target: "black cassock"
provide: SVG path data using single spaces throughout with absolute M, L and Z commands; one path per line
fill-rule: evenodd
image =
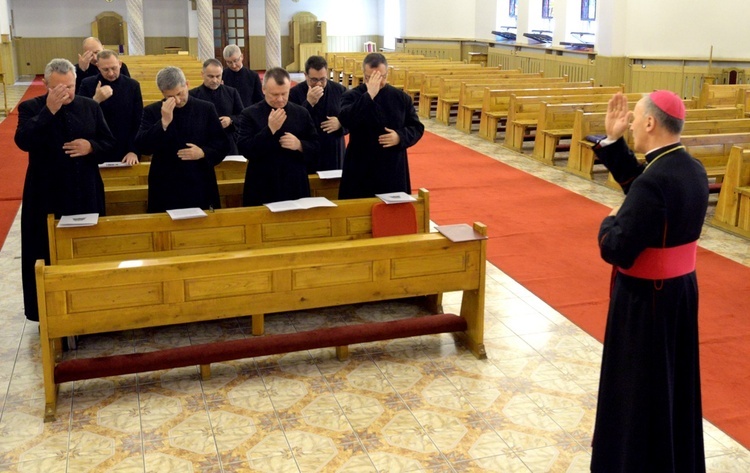
M 240 153 L 248 159 L 243 198 L 243 206 L 255 206 L 267 203 L 301 198 L 310 196 L 309 180 L 307 172 L 308 163 L 314 161 L 317 157 L 319 147 L 316 130 L 309 113 L 302 107 L 289 101 L 284 108 L 287 116 L 281 128 L 273 135 L 268 125 L 268 118 L 272 109 L 265 100 L 243 110 L 239 131 L 238 146 Z M 286 133 L 290 133 L 298 138 L 302 144 L 303 152 L 281 148 L 279 140 Z
M 110 86 L 113 91 L 112 96 L 99 104 L 103 112 L 108 125 L 117 142 L 117 147 L 107 161 L 121 161 L 126 154 L 130 152 L 138 154 L 135 144 L 135 138 L 139 130 L 143 109 L 143 100 L 139 82 L 121 74 L 114 82 L 108 81 L 99 75 L 84 79 L 79 90 L 79 95 L 92 98 L 95 94 L 97 85 L 100 81 L 102 86 Z
M 75 64 L 76 76 L 76 93 L 80 95 L 80 87 L 84 79 L 95 76 L 99 75 L 100 73 L 98 66 L 90 64 L 86 71 L 83 71 L 77 63 Z M 129 71 L 127 65 L 123 62 L 121 65 L 120 74 L 130 77 Z
M 339 193 L 339 199 L 370 197 L 376 194 L 401 191 L 411 193 L 411 188 L 407 155 L 407 148 L 417 143 L 424 133 L 424 125 L 419 121 L 410 96 L 388 84 L 378 92 L 373 101 L 367 91 L 367 87 L 363 84 L 355 88 L 347 91 L 342 98 L 340 121 L 349 131 L 349 142 L 346 151 Z M 401 142 L 395 147 L 383 148 L 378 141 L 378 137 L 386 132 L 385 127 L 397 131 Z
M 182 108 L 175 108 L 172 121 L 164 132 L 161 121 L 161 107 L 163 102 L 158 102 L 145 107 L 140 130 L 136 138 L 136 144 L 142 153 L 152 155 L 148 179 L 148 213 L 163 212 L 170 209 L 198 207 L 203 209 L 220 208 L 220 201 L 214 166 L 221 162 L 228 153 L 230 146 L 229 139 L 222 129 L 214 105 L 209 102 L 190 97 Z M 186 143 L 191 143 L 203 149 L 205 157 L 197 160 L 182 160 L 176 155 L 179 150 L 188 147 Z
M 213 103 L 219 117 L 226 116 L 230 117 L 233 123 L 224 129 L 225 133 L 230 137 L 230 150 L 228 154 L 234 155 L 238 154 L 236 143 L 237 138 L 236 134 L 238 130 L 237 124 L 239 123 L 241 113 L 244 108 L 239 93 L 232 87 L 221 85 L 215 90 L 210 89 L 204 85 L 189 90 L 189 94 L 193 97 Z
M 224 69 L 222 75 L 223 85 L 229 86 L 235 88 L 240 95 L 244 108 L 248 107 L 264 100 L 264 95 L 262 91 L 262 84 L 259 76 L 256 72 L 243 66 L 239 71 L 235 72 L 228 68 Z
M 308 173 L 314 173 L 320 170 L 327 170 L 342 169 L 345 150 L 345 143 L 344 136 L 349 132 L 343 127 L 332 133 L 327 133 L 321 130 L 321 123 L 325 121 L 330 117 L 338 117 L 340 113 L 342 96 L 347 90 L 343 85 L 330 81 L 326 81 L 324 94 L 314 107 L 306 100 L 309 89 L 307 82 L 301 82 L 291 88 L 289 97 L 290 101 L 306 108 L 311 115 L 317 131 L 320 147 L 318 161 L 308 169 Z
M 698 290 L 695 270 L 687 275 L 661 280 L 643 279 L 615 271 L 605 335 L 591 468 L 593 472 L 705 472 L 702 424 L 698 337 Z M 616 266 L 628 269 L 645 248 L 670 248 L 696 241 L 700 236 L 708 201 L 707 175 L 702 165 L 676 143 L 651 152 L 646 156 L 649 167 L 638 163 L 621 139 L 596 151 L 626 192 L 626 197 L 616 216 L 608 216 L 601 224 L 599 242 L 602 259 Z
M 111 153 L 116 144 L 98 104 L 89 98 L 77 96 L 53 115 L 46 106 L 47 95 L 24 101 L 19 106 L 19 121 L 15 136 L 15 142 L 19 148 L 29 153 L 29 161 L 24 185 L 21 222 L 22 242 L 22 272 L 25 312 L 28 319 L 38 320 L 34 266 L 36 259 L 43 259 L 49 265 L 49 244 L 46 219 L 48 214 L 53 214 L 57 217 L 86 213 L 105 214 L 104 188 L 98 167 Z M 62 144 L 80 138 L 87 139 L 93 147 L 93 152 L 87 156 L 72 158 L 65 154 Z

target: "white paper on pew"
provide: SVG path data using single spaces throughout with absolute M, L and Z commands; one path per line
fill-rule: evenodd
M 417 200 L 416 198 L 404 192 L 394 192 L 396 193 L 378 194 L 375 195 L 387 204 L 395 204 L 402 203 L 413 202 Z
M 240 155 L 227 155 L 224 159 L 223 161 L 232 161 L 245 163 L 247 160 L 244 156 Z
M 324 197 L 308 197 L 306 198 L 302 198 L 295 200 L 282 201 L 264 204 L 271 212 L 280 212 L 294 210 L 302 210 L 319 207 L 337 207 L 335 203 Z
M 323 171 L 318 171 L 317 173 L 320 179 L 332 179 L 341 178 L 342 176 L 342 170 L 327 170 Z
M 453 225 L 436 226 L 436 229 L 442 234 L 453 242 L 460 242 L 487 239 L 488 237 L 483 235 L 475 230 L 473 227 L 467 224 L 457 224 Z
M 106 162 L 98 165 L 100 169 L 101 168 L 109 168 L 126 167 L 130 167 L 133 165 L 123 162 Z
M 67 215 L 61 216 L 57 226 L 58 228 L 92 226 L 97 225 L 98 221 L 99 213 L 91 213 L 89 214 L 85 214 Z
M 206 212 L 199 208 L 185 208 L 181 209 L 175 209 L 167 210 L 167 212 L 173 220 L 188 219 L 205 217 L 207 216 Z

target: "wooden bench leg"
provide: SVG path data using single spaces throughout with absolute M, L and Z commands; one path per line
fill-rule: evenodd
M 544 138 L 544 144 L 543 155 L 541 156 L 541 160 L 546 163 L 552 165 L 554 164 L 554 158 L 557 146 L 559 143 L 559 137 L 551 135 L 546 135 Z
M 349 357 L 349 351 L 348 346 L 337 346 L 336 348 L 335 346 L 336 356 L 339 361 L 344 361 L 348 359 Z
M 201 364 L 199 366 L 201 379 L 205 381 L 205 380 L 209 380 L 211 377 L 211 368 L 210 364 Z
M 444 313 L 442 305 L 442 299 L 443 293 L 439 293 L 425 296 L 426 298 L 426 305 L 428 311 L 434 314 L 439 314 Z
M 479 128 L 478 135 L 479 137 L 485 139 L 489 139 L 487 121 L 488 123 L 488 117 L 486 114 L 482 113 L 480 116 Z
M 264 314 L 254 314 L 250 317 L 252 317 L 252 334 L 256 336 L 263 335 L 264 331 Z
M 487 121 L 486 129 L 487 139 L 494 143 L 496 140 L 498 125 L 499 119 L 498 117 L 488 116 Z

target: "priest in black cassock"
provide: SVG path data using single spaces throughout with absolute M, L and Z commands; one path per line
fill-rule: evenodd
M 311 196 L 307 171 L 308 164 L 316 159 L 319 147 L 315 126 L 309 112 L 303 107 L 288 101 L 290 86 L 290 76 L 283 68 L 271 68 L 265 73 L 263 88 L 265 100 L 243 110 L 238 139 L 238 147 L 241 154 L 248 159 L 243 198 L 243 206 L 256 206 L 278 201 L 291 200 Z
M 216 109 L 212 103 L 189 97 L 188 84 L 183 73 L 178 67 L 169 66 L 158 72 L 156 82 L 165 100 L 145 106 L 141 126 L 136 138 L 136 144 L 142 153 L 152 155 L 148 179 L 148 212 L 153 213 L 173 209 L 199 207 L 203 209 L 220 208 L 219 194 L 214 167 L 224 159 L 230 148 L 229 139 L 222 129 Z
M 423 134 L 424 126 L 419 120 L 410 97 L 405 93 L 387 84 L 387 61 L 381 53 L 369 53 L 363 61 L 364 83 L 344 93 L 339 118 L 342 125 L 349 130 L 349 143 L 346 151 L 339 193 L 339 199 L 370 197 L 376 194 L 402 191 L 410 194 L 411 188 L 407 155 L 407 148 L 416 144 Z
M 126 163 L 130 165 L 138 164 L 140 157 L 135 145 L 135 138 L 140 126 L 143 109 L 143 100 L 139 82 L 127 76 L 121 74 L 121 62 L 116 52 L 109 50 L 102 50 L 97 56 L 99 74 L 84 79 L 77 94 L 92 98 L 100 105 L 108 125 L 116 140 L 117 145 L 110 160 Z
M 98 61 L 97 54 L 103 50 L 103 46 L 100 40 L 94 37 L 89 37 L 84 40 L 82 45 L 83 49 L 83 53 L 78 55 L 78 62 L 76 65 L 76 87 L 79 92 L 81 84 L 84 79 L 98 75 L 99 71 L 97 63 Z M 126 64 L 121 63 L 121 74 L 129 77 L 130 75 Z
M 236 143 L 237 126 L 243 109 L 242 101 L 236 89 L 222 84 L 222 65 L 216 58 L 209 58 L 203 63 L 202 72 L 203 84 L 189 91 L 190 96 L 213 103 L 216 108 L 223 129 L 230 139 L 231 148 L 228 154 L 233 155 L 238 154 Z
M 708 202 L 708 179 L 703 165 L 691 156 L 679 142 L 686 111 L 682 100 L 671 91 L 654 91 L 639 101 L 633 112 L 629 112 L 626 96 L 618 94 L 610 100 L 606 117 L 607 137 L 595 146 L 596 155 L 607 166 L 626 194 L 624 202 L 602 221 L 598 239 L 602 258 L 614 266 L 611 296 L 604 343 L 597 411 L 592 447 L 591 472 L 705 472 L 702 422 L 698 328 L 698 288 L 695 269 L 697 241 L 701 233 Z M 645 153 L 646 163 L 639 163 L 622 138 L 629 126 L 632 132 L 635 152 Z
M 21 224 L 22 246 L 22 275 L 25 313 L 28 320 L 39 320 L 34 267 L 36 260 L 43 259 L 49 264 L 49 243 L 47 229 L 47 215 L 53 214 L 57 217 L 87 213 L 105 214 L 104 189 L 98 166 L 107 159 L 114 148 L 115 142 L 98 104 L 89 98 L 75 95 L 75 67 L 66 59 L 54 59 L 46 65 L 44 81 L 48 91 L 45 95 L 25 101 L 19 105 L 19 119 L 14 141 L 19 148 L 30 153 L 23 194 Z
M 291 88 L 289 100 L 306 108 L 312 117 L 317 129 L 320 146 L 319 159 L 308 170 L 309 175 L 320 170 L 331 170 L 342 169 L 345 149 L 345 142 L 344 137 L 348 132 L 342 126 L 338 118 L 341 108 L 341 99 L 346 89 L 343 85 L 328 80 L 329 73 L 326 60 L 321 56 L 312 56 L 305 62 L 305 81 L 298 84 Z
M 240 49 L 237 45 L 233 44 L 225 47 L 223 51 L 223 56 L 228 67 L 223 70 L 222 76 L 223 84 L 235 88 L 239 93 L 245 108 L 262 101 L 264 99 L 260 77 L 256 72 L 243 66 L 243 55 Z

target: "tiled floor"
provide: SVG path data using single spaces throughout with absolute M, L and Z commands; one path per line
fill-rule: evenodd
M 43 424 L 43 398 L 37 324 L 25 322 L 22 312 L 20 273 L 20 233 L 18 216 L 0 255 L 0 471 L 45 472 L 111 471 L 116 472 L 229 472 L 250 471 L 273 472 L 581 472 L 588 471 L 601 345 L 492 265 L 488 265 L 485 336 L 488 360 L 478 361 L 447 334 L 353 346 L 349 361 L 337 362 L 331 349 L 215 364 L 210 381 L 200 380 L 196 367 L 72 383 L 61 387 L 57 421 Z M 68 356 L 141 352 L 161 347 L 249 337 L 249 319 L 238 319 L 215 323 L 81 338 L 79 349 Z M 619 203 L 621 196 L 600 184 L 588 182 L 429 120 L 426 129 L 608 205 Z M 416 315 L 422 309 L 405 301 L 267 316 L 269 334 Z M 709 472 L 750 472 L 750 453 L 706 421 L 706 450 Z M 707 226 L 700 244 L 746 265 L 750 264 L 748 242 Z M 445 296 L 446 311 L 457 309 L 456 293 Z M 25 87 L 9 87 L 9 99 L 17 101 Z

